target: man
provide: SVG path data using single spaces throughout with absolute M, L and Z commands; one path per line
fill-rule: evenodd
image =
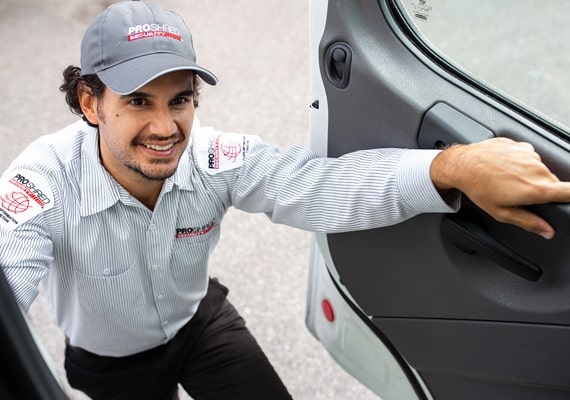
M 548 171 L 530 145 L 499 139 L 468 146 L 455 146 L 443 152 L 389 149 L 362 151 L 334 159 L 319 158 L 307 149 L 296 145 L 282 153 L 253 136 L 222 133 L 209 128 L 201 128 L 194 114 L 201 80 L 215 85 L 215 75 L 196 64 L 190 33 L 179 16 L 152 3 L 128 2 L 111 6 L 90 25 L 82 43 L 81 68 L 66 68 L 63 89 L 71 109 L 86 119 L 36 141 L 17 158 L 0 179 L 0 263 L 22 308 L 27 310 L 37 294 L 38 283 L 43 280 L 57 322 L 67 336 L 66 367 L 70 383 L 96 399 L 174 399 L 178 382 L 196 399 L 277 399 L 290 397 L 235 310 L 226 300 L 226 288 L 208 277 L 208 258 L 219 239 L 221 219 L 230 206 L 252 212 L 265 212 L 274 222 L 314 231 L 335 232 L 372 228 L 397 223 L 423 212 L 452 212 L 458 208 L 460 190 L 493 216 L 549 238 L 555 233 L 548 223 L 517 206 L 528 204 L 570 200 L 570 184 L 561 182 Z M 350 166 L 357 162 L 373 166 L 367 171 L 354 171 Z

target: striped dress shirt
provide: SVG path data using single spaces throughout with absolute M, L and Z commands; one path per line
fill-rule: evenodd
M 335 159 L 319 157 L 306 147 L 293 146 L 281 152 L 254 136 L 224 133 L 194 124 L 190 142 L 174 175 L 165 181 L 154 210 L 148 209 L 113 179 L 99 161 L 97 130 L 79 121 L 58 132 L 37 139 L 16 158 L 0 180 L 0 264 L 21 307 L 27 311 L 37 295 L 39 283 L 43 283 L 57 323 L 73 345 L 100 355 L 125 356 L 146 350 L 168 342 L 192 317 L 207 290 L 209 258 L 219 240 L 221 220 L 229 206 L 250 212 L 263 212 L 274 222 L 306 230 L 330 233 L 374 228 L 394 224 L 423 212 L 454 212 L 459 206 L 458 194 L 447 202 L 440 197 L 430 178 L 429 168 L 436 151 L 385 149 L 359 151 Z

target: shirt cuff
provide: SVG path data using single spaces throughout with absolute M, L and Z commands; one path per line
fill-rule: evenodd
M 461 195 L 459 191 L 455 190 L 450 190 L 445 192 L 443 198 L 433 183 L 430 174 L 431 163 L 441 150 L 410 150 L 403 155 L 398 166 L 397 183 L 400 193 L 407 205 L 419 213 L 453 213 L 459 210 L 461 203 Z

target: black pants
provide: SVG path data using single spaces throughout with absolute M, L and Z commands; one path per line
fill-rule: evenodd
M 236 310 L 226 299 L 227 289 L 216 281 L 211 280 L 206 298 L 202 301 L 194 318 L 167 344 L 141 353 L 125 357 L 113 357 L 99 356 L 68 344 L 66 348 L 65 367 L 70 385 L 84 392 L 93 399 L 134 400 L 168 400 L 177 399 L 178 382 L 196 400 L 272 399 L 292 399 L 286 389 Z

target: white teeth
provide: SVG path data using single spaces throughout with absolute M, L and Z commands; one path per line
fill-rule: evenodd
M 172 143 L 162 146 L 158 145 L 145 145 L 147 148 L 158 151 L 165 151 L 170 149 L 175 145 Z

